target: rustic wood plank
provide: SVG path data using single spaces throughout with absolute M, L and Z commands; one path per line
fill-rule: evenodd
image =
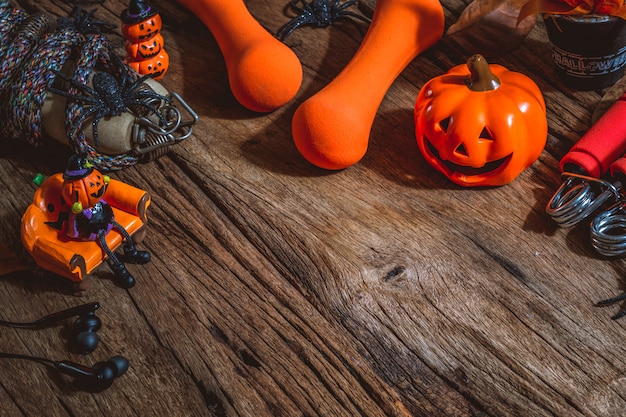
M 303 62 L 303 86 L 292 102 L 270 114 L 259 115 L 242 108 L 230 94 L 224 62 L 216 42 L 201 22 L 174 2 L 154 1 L 163 13 L 165 46 L 173 63 L 162 85 L 181 94 L 201 116 L 192 138 L 161 159 L 111 174 L 150 191 L 149 231 L 142 244 L 154 257 L 147 266 L 129 265 L 138 282 L 131 290 L 118 289 L 105 266 L 97 271 L 86 299 L 101 301 L 100 347 L 88 356 L 66 351 L 69 324 L 35 332 L 7 328 L 0 332 L 0 350 L 75 361 L 89 365 L 117 354 L 128 356 L 132 368 L 107 391 L 93 394 L 76 391 L 67 378 L 37 365 L 19 361 L 0 360 L 0 415 L 5 416 L 74 415 L 115 416 L 181 415 L 192 416 L 620 416 L 625 408 L 624 322 L 609 320 L 619 305 L 599 309 L 594 303 L 623 291 L 624 261 L 601 259 L 590 247 L 586 227 L 559 230 L 545 213 L 544 206 L 560 183 L 558 161 L 587 129 L 601 92 L 574 92 L 560 85 L 548 59 L 550 52 L 541 20 L 518 48 L 492 60 L 532 77 L 545 94 L 550 129 L 547 147 L 537 162 L 506 187 L 479 190 L 461 189 L 430 169 L 415 145 L 413 121 L 414 100 L 423 83 L 462 62 L 472 53 L 447 37 L 412 62 L 391 87 L 376 116 L 366 157 L 353 168 L 331 173 L 314 168 L 301 158 L 291 140 L 291 118 L 296 106 L 337 76 L 360 45 L 361 33 L 345 22 L 325 29 L 300 28 L 285 40 Z M 0 282 L 3 307 L 0 319 L 31 319 L 86 301 L 71 296 L 66 282 L 36 269 L 20 248 L 19 221 L 36 187 L 29 182 L 37 171 L 47 175 L 63 170 L 69 150 L 52 142 L 38 149 L 4 140 L 0 152 L 0 244 L 18 254 L 30 268 L 5 275 Z M 248 0 L 247 7 L 265 28 L 274 33 L 293 16 L 280 1 Z M 114 22 L 127 2 L 107 0 L 96 6 L 100 18 Z M 447 27 L 459 16 L 467 2 L 444 1 Z M 60 16 L 72 9 L 67 2 L 41 1 L 36 6 Z M 119 32 L 110 36 L 121 45 Z

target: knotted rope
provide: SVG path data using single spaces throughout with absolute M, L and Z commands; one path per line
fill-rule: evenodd
M 74 77 L 78 82 L 86 84 L 97 65 L 116 76 L 122 75 L 122 71 L 127 71 L 129 79 L 137 79 L 137 74 L 120 64 L 121 61 L 112 59 L 113 49 L 106 37 L 100 33 L 84 34 L 71 25 L 64 24 L 57 27 L 56 21 L 48 15 L 41 13 L 28 14 L 22 10 L 10 8 L 8 0 L 0 0 L 0 110 L 5 117 L 0 119 L 0 132 L 4 137 L 25 141 L 35 146 L 41 145 L 44 140 L 41 117 L 42 107 L 48 90 L 54 81 L 55 72 L 59 72 L 69 57 L 74 54 L 78 57 L 75 64 Z M 82 104 L 68 99 L 66 111 L 66 125 L 70 146 L 73 152 L 86 154 L 92 163 L 101 170 L 119 169 L 135 164 L 138 158 L 132 154 L 110 155 L 100 153 L 87 142 L 82 124 L 76 123 L 84 109 Z

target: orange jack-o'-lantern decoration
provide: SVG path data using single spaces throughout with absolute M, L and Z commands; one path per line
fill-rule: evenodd
M 71 207 L 78 203 L 84 208 L 93 206 L 103 198 L 105 191 L 110 180 L 108 176 L 104 175 L 96 169 L 82 156 L 76 156 L 71 157 L 63 177 L 63 186 L 61 192 L 62 197 L 65 203 Z
M 128 8 L 122 12 L 122 32 L 126 40 L 125 45 L 126 53 L 126 63 L 140 75 L 151 75 L 156 81 L 163 77 L 169 66 L 169 57 L 163 48 L 164 41 L 160 32 L 162 28 L 161 18 L 156 9 L 143 0 L 131 0 Z
M 537 85 L 525 75 L 511 71 L 500 65 L 489 65 L 481 55 L 473 55 L 466 64 L 454 67 L 446 74 L 432 79 L 425 84 L 417 97 L 415 109 L 415 122 L 417 143 L 426 161 L 454 182 L 463 186 L 497 186 L 509 183 L 538 158 L 546 144 L 547 136 L 547 123 L 545 102 Z
M 125 47 L 127 54 L 127 59 L 130 61 L 137 61 L 150 59 L 158 55 L 162 49 L 164 40 L 161 34 L 158 34 L 153 37 L 143 42 L 137 43 L 133 43 L 129 41 L 125 42 Z
M 128 62 L 128 65 L 139 74 L 146 75 L 151 75 L 156 80 L 161 79 L 167 70 L 169 66 L 169 57 L 165 50 L 161 50 L 159 54 L 152 58 L 144 60 Z
M 122 33 L 125 39 L 131 42 L 136 43 L 142 42 L 151 38 L 160 33 L 162 26 L 162 21 L 160 14 L 156 13 L 138 22 L 126 23 L 122 23 Z

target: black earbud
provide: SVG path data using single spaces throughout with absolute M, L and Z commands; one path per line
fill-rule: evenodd
M 129 362 L 124 356 L 114 356 L 107 361 L 94 364 L 92 368 L 68 361 L 60 361 L 54 362 L 54 366 L 62 373 L 75 377 L 80 384 L 82 389 L 93 392 L 100 392 L 110 387 L 116 378 L 126 373 L 129 367 Z
M 102 324 L 100 319 L 95 314 L 95 309 L 99 308 L 99 304 L 93 302 L 92 309 L 81 314 L 79 316 L 74 323 L 73 330 L 74 339 L 73 341 L 74 349 L 82 353 L 89 353 L 96 349 L 99 340 L 96 332 L 100 329 Z
M 115 356 L 106 361 L 96 363 L 91 368 L 77 363 L 65 360 L 57 361 L 39 357 L 17 354 L 0 352 L 0 358 L 7 358 L 27 360 L 54 366 L 59 371 L 64 374 L 74 377 L 78 388 L 85 391 L 94 392 L 100 392 L 109 388 L 113 383 L 116 378 L 126 373 L 129 367 L 129 362 L 124 356 Z
M 96 349 L 98 342 L 98 337 L 96 333 L 101 327 L 101 320 L 95 315 L 95 311 L 101 306 L 98 302 L 93 302 L 74 307 L 47 315 L 35 321 L 22 323 L 18 322 L 0 321 L 0 325 L 21 328 L 26 328 L 39 329 L 51 326 L 71 317 L 78 316 L 74 324 L 72 334 L 73 338 L 70 342 L 71 348 L 78 353 L 89 353 Z

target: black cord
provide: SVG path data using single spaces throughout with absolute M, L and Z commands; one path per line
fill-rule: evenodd
M 0 352 L 0 358 L 17 359 L 32 361 L 38 362 L 45 365 L 50 365 L 54 366 L 56 363 L 55 361 L 45 358 L 27 355 L 21 354 L 12 353 L 4 352 Z
M 0 326 L 4 326 L 16 328 L 35 328 L 40 326 L 35 322 L 23 323 L 4 321 L 0 320 Z

